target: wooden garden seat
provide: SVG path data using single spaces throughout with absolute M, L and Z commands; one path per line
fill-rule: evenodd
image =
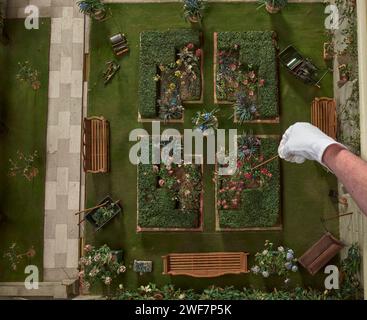
M 326 134 L 336 140 L 337 127 L 336 108 L 336 103 L 334 99 L 328 98 L 315 98 L 312 103 L 311 112 L 311 120 L 313 125 L 317 127 Z
M 338 240 L 329 233 L 327 233 L 318 241 L 297 260 L 303 267 L 307 269 L 310 274 L 314 275 L 330 261 L 344 246 L 342 242 Z
M 119 56 L 129 51 L 128 44 L 126 37 L 124 34 L 119 33 L 110 37 L 110 41 L 114 52 L 117 56 Z
M 92 117 L 84 119 L 84 126 L 83 149 L 83 163 L 85 172 L 94 173 L 103 173 L 108 172 L 109 168 L 109 124 L 107 120 L 102 117 Z
M 163 267 L 164 269 L 163 274 L 168 275 L 183 275 L 200 278 L 205 277 L 216 277 L 229 274 L 235 274 L 248 273 L 247 260 L 248 253 L 240 252 L 219 252 L 217 253 L 173 253 L 163 257 Z

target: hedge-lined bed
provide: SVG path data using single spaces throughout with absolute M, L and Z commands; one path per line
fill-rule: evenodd
M 224 231 L 227 230 L 281 230 L 280 217 L 280 160 L 276 158 L 279 141 L 278 137 L 270 137 L 247 135 L 238 136 L 238 153 L 237 172 L 231 176 L 218 176 L 216 187 L 216 195 L 217 229 Z M 269 163 L 265 162 L 273 158 Z
M 171 231 L 192 230 L 200 231 L 202 226 L 203 195 L 202 192 L 202 166 L 194 164 L 174 164 L 167 165 L 162 162 L 160 165 L 142 164 L 138 165 L 137 189 L 138 195 L 138 224 L 137 231 Z
M 264 121 L 279 122 L 278 93 L 278 69 L 276 57 L 276 46 L 275 33 L 272 31 L 249 31 L 247 32 L 219 32 L 214 34 L 214 50 L 216 55 L 215 72 L 215 96 L 214 98 L 217 103 L 229 103 L 234 104 L 235 114 L 235 122 Z
M 182 103 L 189 101 L 200 101 L 202 96 L 202 56 L 200 36 L 200 32 L 189 29 L 176 29 L 178 30 L 158 31 L 145 31 L 140 34 L 140 54 L 139 63 L 140 67 L 139 82 L 139 119 L 142 120 L 146 119 L 170 121 L 178 121 L 183 120 L 183 110 Z

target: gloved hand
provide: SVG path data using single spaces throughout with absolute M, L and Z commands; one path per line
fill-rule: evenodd
M 303 163 L 306 159 L 318 161 L 320 164 L 324 165 L 322 161 L 325 150 L 331 145 L 337 144 L 345 148 L 345 147 L 328 136 L 316 127 L 308 123 L 303 123 L 299 122 L 289 127 L 282 137 L 278 151 L 280 158 L 284 159 L 291 162 L 299 163 Z

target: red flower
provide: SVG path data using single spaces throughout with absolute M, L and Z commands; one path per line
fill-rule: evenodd
M 260 79 L 259 82 L 259 86 L 262 86 L 260 87 L 264 86 L 265 82 L 265 80 L 264 79 Z
M 230 64 L 230 69 L 233 71 L 235 71 L 237 67 L 236 64 Z
M 195 56 L 199 58 L 202 56 L 202 50 L 201 49 L 197 49 L 195 52 Z
M 222 55 L 223 57 L 224 52 L 223 51 L 219 51 L 218 55 L 221 57 Z
M 248 80 L 247 79 L 243 81 L 243 83 L 245 86 L 248 85 Z
M 269 171 L 267 169 L 263 168 L 260 170 L 261 174 L 266 175 L 270 174 L 269 173 Z
M 219 60 L 219 64 L 223 64 L 223 60 Z
M 187 48 L 190 50 L 194 48 L 194 44 L 193 43 L 189 43 L 188 45 L 187 43 Z
M 252 175 L 251 173 L 245 173 L 244 175 L 245 179 L 250 180 L 251 180 L 253 176 Z

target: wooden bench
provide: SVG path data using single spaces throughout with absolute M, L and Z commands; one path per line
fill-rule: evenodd
M 240 252 L 220 252 L 216 253 L 175 253 L 163 256 L 163 275 L 183 275 L 201 278 L 218 277 L 223 275 L 248 273 L 247 260 L 248 253 Z
M 330 261 L 334 257 L 335 257 L 344 246 L 342 242 L 338 240 L 329 233 L 327 233 L 318 241 L 297 260 L 303 267 L 307 269 L 310 274 L 314 275 Z
M 337 126 L 336 107 L 336 103 L 334 99 L 328 98 L 315 98 L 312 103 L 311 110 L 311 121 L 313 125 L 317 127 L 326 134 L 336 140 Z
M 89 117 L 84 119 L 83 151 L 83 160 L 84 171 L 90 173 L 105 173 L 109 171 L 109 124 L 107 120 L 102 117 Z

